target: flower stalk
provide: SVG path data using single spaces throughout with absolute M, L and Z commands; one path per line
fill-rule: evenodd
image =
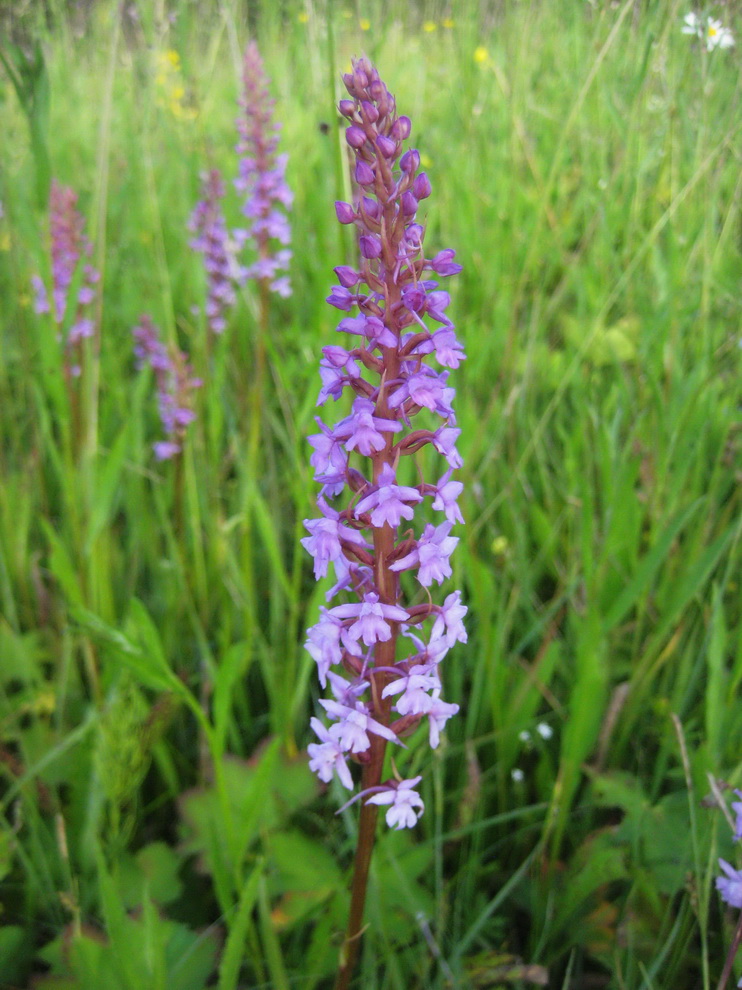
M 324 577 L 332 563 L 338 581 L 327 595 L 328 602 L 346 591 L 353 600 L 322 609 L 319 622 L 308 630 L 307 650 L 316 662 L 322 688 L 329 684 L 333 698 L 320 700 L 331 724 L 313 718 L 311 725 L 320 741 L 309 745 L 310 765 L 324 783 L 335 777 L 349 790 L 354 789 L 348 761 L 362 766 L 361 791 L 349 802 L 362 801 L 348 926 L 336 983 L 337 990 L 348 987 L 359 950 L 365 899 L 379 805 L 386 806 L 386 823 L 396 829 L 414 826 L 425 807 L 416 788 L 421 778 L 384 777 L 387 747 L 406 748 L 404 741 L 427 718 L 430 746 L 437 747 L 443 726 L 459 707 L 441 700 L 440 663 L 456 641 L 466 642 L 459 591 L 448 595 L 442 605 L 434 603 L 429 589 L 452 575 L 449 558 L 459 539 L 449 535 L 454 523 L 463 521 L 456 501 L 463 487 L 450 476 L 462 463 L 455 445 L 458 435 L 448 374 L 466 357 L 445 311 L 451 299 L 427 273 L 447 277 L 461 271 L 450 249 L 426 259 L 423 246 L 425 229 L 416 219 L 420 203 L 432 190 L 416 149 L 403 150 L 412 122 L 397 113 L 395 101 L 369 61 L 358 58 L 344 81 L 351 99 L 342 100 L 338 108 L 347 121 L 346 139 L 354 158 L 354 178 L 360 192 L 355 203 L 335 203 L 339 223 L 356 228 L 360 258 L 358 269 L 340 265 L 328 303 L 347 314 L 336 328 L 354 341 L 350 349 L 335 345 L 322 348 L 320 405 L 352 392 L 352 413 L 331 427 L 318 418 L 320 432 L 309 437 L 316 480 L 323 485 L 317 502 L 322 518 L 304 521 L 309 534 L 302 542 L 314 558 L 315 577 Z M 430 445 L 448 461 L 448 470 L 435 482 L 426 482 L 416 454 Z M 414 528 L 415 513 L 429 497 L 446 521 Z M 345 509 L 329 504 L 344 494 Z

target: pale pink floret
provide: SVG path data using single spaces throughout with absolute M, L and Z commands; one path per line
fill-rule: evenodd
M 365 456 L 370 456 L 384 448 L 386 441 L 382 435 L 383 432 L 398 432 L 403 428 L 398 421 L 378 417 L 373 414 L 375 407 L 373 401 L 358 396 L 354 401 L 352 414 L 339 425 L 349 432 L 345 444 L 346 451 L 356 449 Z
M 349 751 L 355 753 L 362 752 L 370 747 L 369 731 L 390 741 L 400 743 L 394 732 L 369 716 L 362 706 L 358 707 L 352 707 L 327 699 L 320 699 L 320 703 L 331 718 L 339 720 L 329 729 L 331 738 L 337 741 L 344 752 Z
M 726 876 L 717 878 L 716 882 L 716 886 L 721 895 L 722 899 L 731 906 L 737 908 L 742 908 L 742 870 L 735 870 L 726 860 L 718 859 L 719 864 Z
M 440 737 L 440 733 L 445 726 L 446 722 L 459 711 L 459 705 L 454 703 L 446 703 L 440 699 L 440 687 L 433 691 L 430 701 L 430 705 L 426 713 L 429 719 L 429 744 L 434 750 L 439 745 Z
M 447 596 L 434 623 L 431 638 L 444 637 L 449 648 L 457 641 L 467 643 L 467 633 L 462 621 L 468 610 L 466 606 L 461 605 L 461 591 L 456 591 Z
M 395 706 L 397 712 L 401 715 L 410 714 L 414 715 L 427 713 L 430 707 L 430 696 L 426 693 L 433 690 L 440 686 L 440 681 L 435 670 L 428 672 L 418 672 L 419 668 L 413 668 L 412 672 L 403 677 L 389 683 L 382 692 L 382 698 L 400 694 Z
M 386 813 L 387 826 L 399 829 L 413 827 L 424 810 L 424 802 L 418 793 L 413 789 L 422 778 L 419 776 L 413 779 L 400 781 L 395 786 L 374 795 L 367 799 L 366 804 L 391 805 Z
M 415 516 L 412 504 L 422 501 L 422 496 L 418 490 L 410 486 L 397 485 L 394 469 L 389 464 L 385 464 L 379 476 L 379 484 L 377 488 L 358 502 L 355 511 L 356 517 L 365 512 L 370 511 L 372 525 L 377 527 L 385 525 L 398 526 L 402 518 L 410 520 Z
M 449 521 L 437 527 L 427 524 L 421 537 L 414 548 L 407 555 L 390 565 L 390 570 L 399 571 L 418 566 L 418 579 L 423 586 L 428 587 L 435 581 L 440 584 L 452 574 L 449 559 L 459 540 L 449 535 L 452 525 Z
M 377 593 L 368 593 L 362 602 L 337 606 L 329 611 L 332 616 L 340 619 L 357 618 L 355 622 L 344 631 L 343 639 L 349 649 L 357 646 L 359 639 L 367 646 L 371 646 L 378 642 L 386 642 L 392 637 L 392 631 L 388 623 L 391 621 L 402 622 L 408 619 L 408 614 L 404 609 L 380 602 Z
M 321 741 L 321 744 L 312 743 L 308 745 L 307 750 L 310 757 L 309 766 L 324 783 L 329 783 L 335 773 L 346 789 L 353 790 L 353 781 L 346 763 L 343 751 L 338 744 L 330 735 L 329 731 L 318 719 L 313 717 L 310 721 L 310 725 Z
M 444 511 L 448 521 L 452 523 L 463 523 L 464 521 L 461 511 L 457 503 L 457 499 L 463 490 L 463 483 L 449 480 L 453 469 L 449 468 L 436 485 L 436 494 L 432 506 L 435 510 Z

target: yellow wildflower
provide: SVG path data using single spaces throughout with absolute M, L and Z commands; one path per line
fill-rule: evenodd
M 366 31 L 370 30 L 371 24 L 369 19 L 365 18 L 361 18 L 359 21 L 359 25 L 362 31 Z
M 492 542 L 491 549 L 493 554 L 500 556 L 506 555 L 509 549 L 509 543 L 507 539 L 504 535 L 498 535 Z
M 443 18 L 441 22 L 441 26 L 445 29 L 452 29 L 455 23 L 452 18 Z
M 475 50 L 473 54 L 474 60 L 477 64 L 483 64 L 489 61 L 490 58 L 488 50 L 483 46 L 478 46 Z
M 427 33 L 431 33 L 437 31 L 437 23 L 428 20 L 423 23 L 423 30 Z

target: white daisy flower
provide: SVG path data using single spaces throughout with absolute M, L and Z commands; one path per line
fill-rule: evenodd
M 705 33 L 705 38 L 707 50 L 711 51 L 716 48 L 724 49 L 729 48 L 734 46 L 734 39 L 730 30 L 722 25 L 720 21 L 710 18 L 707 19 L 707 25 Z

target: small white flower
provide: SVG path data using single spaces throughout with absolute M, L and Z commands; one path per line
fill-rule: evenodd
M 531 736 L 529 730 L 523 730 L 518 733 L 518 738 L 522 743 L 526 743 L 530 742 Z
M 708 17 L 705 37 L 707 50 L 711 51 L 716 48 L 724 49 L 729 48 L 734 46 L 734 39 L 730 30 L 722 25 L 720 21 Z
M 699 17 L 694 12 L 690 12 L 684 16 L 684 24 L 682 28 L 682 33 L 689 35 L 695 35 L 701 38 L 703 33 L 701 21 Z
M 732 32 L 722 25 L 721 21 L 710 17 L 706 18 L 705 24 L 697 14 L 691 12 L 685 15 L 682 29 L 682 33 L 698 37 L 704 44 L 706 52 L 710 52 L 717 48 L 722 49 L 733 47 L 735 43 Z
M 537 733 L 541 736 L 542 739 L 546 740 L 550 739 L 553 735 L 553 730 L 551 726 L 545 722 L 537 723 L 536 729 Z
M 521 783 L 524 779 L 524 773 L 522 769 L 516 767 L 511 770 L 511 776 L 512 780 L 516 783 Z

